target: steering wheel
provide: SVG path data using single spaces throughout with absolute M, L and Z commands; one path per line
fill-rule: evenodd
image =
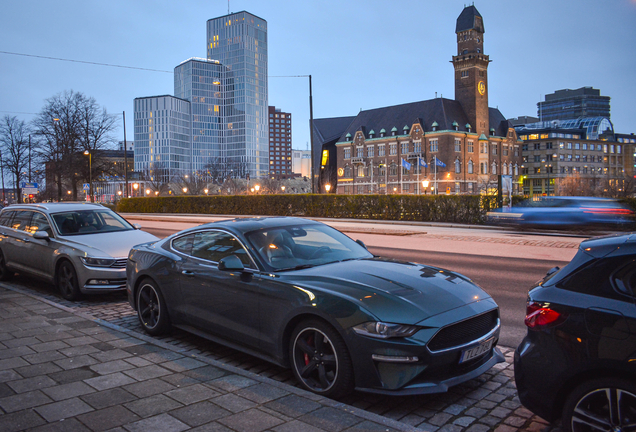
M 314 259 L 323 254 L 331 252 L 331 250 L 330 248 L 325 246 L 322 246 L 317 249 L 310 255 L 308 259 Z

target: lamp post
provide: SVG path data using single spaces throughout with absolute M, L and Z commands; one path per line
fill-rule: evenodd
M 204 190 L 204 194 L 207 196 L 209 191 L 206 187 Z
M 256 192 L 257 193 L 258 193 L 260 189 L 260 185 L 256 184 L 254 187 L 254 189 Z
M 159 191 L 156 191 L 154 192 L 156 197 L 157 196 L 159 195 Z
M 424 193 L 425 195 L 429 184 L 429 181 L 428 180 L 424 180 L 423 182 L 422 180 L 422 184 L 424 191 Z
M 90 202 L 94 202 L 93 190 L 92 185 L 92 154 L 89 150 L 85 150 L 83 154 L 89 156 L 89 186 Z
M 326 185 L 325 183 L 325 189 L 327 193 L 329 193 L 331 188 L 331 186 L 328 182 Z
M 150 195 L 151 191 L 150 189 L 146 189 L 146 195 Z
M 183 191 L 184 194 L 186 194 L 188 190 L 188 189 L 187 187 L 183 187 L 182 191 Z
M 119 191 L 118 189 L 117 194 L 119 198 L 120 201 L 122 195 L 122 191 L 120 189 Z
M 285 192 L 285 188 L 287 188 L 283 185 L 282 187 L 281 185 L 281 189 L 283 193 Z
M 139 184 L 138 183 L 134 183 L 133 186 L 134 191 L 132 195 L 133 195 L 134 198 L 135 194 L 137 191 L 139 187 Z

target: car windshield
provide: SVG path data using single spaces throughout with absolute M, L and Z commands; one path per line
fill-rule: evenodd
M 374 257 L 365 248 L 342 233 L 328 226 L 312 224 L 269 228 L 254 231 L 246 234 L 246 238 L 258 255 L 261 261 L 272 270 L 277 271 L 291 270 L 317 266 L 335 262 Z
M 135 228 L 115 213 L 107 209 L 101 209 L 99 210 L 82 210 L 57 213 L 51 215 L 58 232 L 63 236 L 92 234 L 108 232 L 133 230 Z

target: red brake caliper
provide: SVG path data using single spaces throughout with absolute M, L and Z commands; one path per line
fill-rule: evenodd
M 306 353 L 304 353 L 305 366 L 306 365 L 308 365 L 310 361 L 310 358 L 308 354 Z M 307 341 L 308 345 L 310 345 L 310 347 L 313 343 L 313 335 L 309 337 Z

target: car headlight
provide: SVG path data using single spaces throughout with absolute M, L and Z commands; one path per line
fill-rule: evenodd
M 391 338 L 408 337 L 416 333 L 421 327 L 410 325 L 396 324 L 380 322 L 367 322 L 353 327 L 354 331 L 359 334 L 376 338 L 385 339 Z
M 88 266 L 99 267 L 108 267 L 112 266 L 115 262 L 116 260 L 112 258 L 105 258 L 85 257 L 80 257 L 80 259 L 83 263 L 84 264 Z

